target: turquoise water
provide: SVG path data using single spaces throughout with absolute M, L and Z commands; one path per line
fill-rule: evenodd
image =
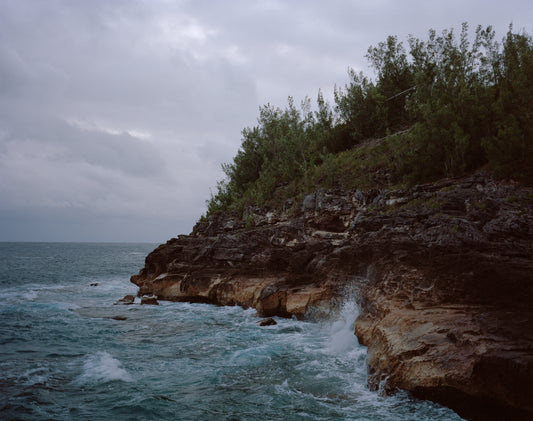
M 154 248 L 154 244 L 96 244 L 0 243 L 0 418 L 30 420 L 143 420 L 461 420 L 453 411 L 435 404 L 413 399 L 404 393 L 385 398 L 366 389 L 365 348 L 358 344 L 352 330 L 357 310 L 349 293 L 340 312 L 327 321 L 313 322 L 279 319 L 277 326 L 259 327 L 253 310 L 197 304 L 161 302 L 160 306 L 113 306 L 115 301 L 127 294 L 136 294 L 136 288 L 128 279 L 143 266 L 145 255 Z

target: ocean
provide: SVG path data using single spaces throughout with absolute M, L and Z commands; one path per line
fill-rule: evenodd
M 340 309 L 327 320 L 316 322 L 276 318 L 277 326 L 260 327 L 254 310 L 237 307 L 219 307 L 203 304 L 160 302 L 160 306 L 138 305 L 112 305 L 126 294 L 135 294 L 137 289 L 128 279 L 144 265 L 144 258 L 156 245 L 152 244 L 29 243 L 0 243 L 0 420 L 366 420 L 462 420 L 452 410 L 430 402 L 417 400 L 402 392 L 388 398 L 366 388 L 365 347 L 359 345 L 353 333 L 353 325 L 358 312 L 354 297 L 348 292 Z

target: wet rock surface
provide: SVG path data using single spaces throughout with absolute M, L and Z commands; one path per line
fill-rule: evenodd
M 146 259 L 145 267 L 130 279 L 139 287 L 139 295 L 154 294 L 160 299 L 255 307 L 261 317 L 319 317 L 329 312 L 348 286 L 356 289 L 360 301 L 361 313 L 356 323 L 356 333 L 361 343 L 368 346 L 369 387 L 389 390 L 406 389 L 421 397 L 444 403 L 471 419 L 521 419 L 533 419 L 533 190 L 511 182 L 497 182 L 479 174 L 465 178 L 446 180 L 405 189 L 336 191 L 318 191 L 299 202 L 291 199 L 278 209 L 248 209 L 242 220 L 219 214 L 197 223 L 191 235 L 181 235 L 158 247 Z
M 264 319 L 258 322 L 259 326 L 270 326 L 277 325 L 277 322 L 272 318 L 266 318 L 268 319 Z
M 113 304 L 115 305 L 130 305 L 134 304 L 135 298 L 135 296 L 133 295 L 127 295 L 122 298 L 123 299 L 116 300 L 118 301 Z
M 152 296 L 147 296 L 149 297 L 143 297 L 142 296 L 140 305 L 159 305 L 159 304 L 156 297 Z

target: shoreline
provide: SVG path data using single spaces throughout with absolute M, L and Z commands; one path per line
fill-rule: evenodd
M 401 389 L 448 406 L 470 419 L 501 419 L 502 414 L 513 413 L 514 420 L 532 417 L 533 362 L 533 291 L 531 287 L 533 230 L 533 189 L 510 183 L 497 182 L 480 174 L 467 177 L 414 186 L 408 189 L 369 191 L 317 191 L 299 203 L 289 202 L 280 209 L 249 209 L 248 222 L 223 214 L 215 215 L 198 223 L 190 235 L 181 235 L 156 248 L 147 258 L 145 267 L 130 279 L 139 287 L 139 295 L 152 294 L 166 300 L 207 302 L 218 305 L 238 305 L 256 308 L 260 316 L 305 317 L 310 308 L 324 310 L 354 280 L 361 308 L 355 331 L 360 342 L 368 347 L 369 387 L 374 390 L 387 378 L 385 389 L 390 392 Z

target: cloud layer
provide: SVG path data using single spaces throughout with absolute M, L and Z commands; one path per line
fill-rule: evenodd
M 533 14 L 528 1 L 446 1 L 312 1 L 238 0 L 218 1 L 112 0 L 73 1 L 5 0 L 0 7 L 0 241 L 15 240 L 61 241 L 162 241 L 179 233 L 187 233 L 204 210 L 204 201 L 221 176 L 220 163 L 230 161 L 240 143 L 240 130 L 255 123 L 258 107 L 268 102 L 284 107 L 288 94 L 299 100 L 308 95 L 314 98 L 319 88 L 330 96 L 334 85 L 344 85 L 348 66 L 368 73 L 365 50 L 393 33 L 404 39 L 410 33 L 423 38 L 429 29 L 458 28 L 463 21 L 482 25 L 493 24 L 501 38 L 512 21 L 516 29 L 532 30 Z

